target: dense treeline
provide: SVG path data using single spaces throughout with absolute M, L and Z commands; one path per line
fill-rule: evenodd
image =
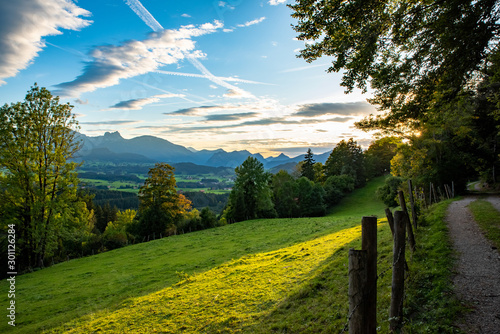
M 196 209 L 201 210 L 206 207 L 218 214 L 223 210 L 228 201 L 229 193 L 222 194 L 210 193 L 197 191 L 189 192 L 191 191 L 186 191 L 182 193 L 192 202 L 192 207 Z
M 387 137 L 375 141 L 364 153 L 361 148 L 352 138 L 347 141 L 343 140 L 334 148 L 325 164 L 314 162 L 314 155 L 309 148 L 302 162 L 298 164 L 296 175 L 292 175 L 286 171 L 282 170 L 273 175 L 265 171 L 263 165 L 254 158 L 250 157 L 240 166 L 235 169 L 236 177 L 235 184 L 229 198 L 228 206 L 224 210 L 221 220 L 225 223 L 236 222 L 249 219 L 283 217 L 308 217 L 326 215 L 327 209 L 338 203 L 344 196 L 358 187 L 363 187 L 366 183 L 367 179 L 387 173 L 390 168 L 390 162 L 402 140 L 394 137 Z
M 132 209 L 137 210 L 139 207 L 139 199 L 136 193 L 122 191 L 103 189 L 89 188 L 85 188 L 86 192 L 93 196 L 92 201 L 94 205 L 99 206 L 110 205 L 108 206 L 115 207 L 121 210 Z

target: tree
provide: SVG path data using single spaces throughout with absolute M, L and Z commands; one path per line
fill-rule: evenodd
M 314 181 L 315 176 L 314 163 L 313 154 L 311 149 L 309 148 L 307 151 L 306 155 L 304 157 L 303 163 L 301 166 L 301 176 L 305 177 L 312 181 Z
M 366 182 L 366 177 L 363 152 L 360 146 L 351 138 L 346 143 L 345 139 L 338 143 L 326 161 L 324 168 L 326 177 L 338 175 L 350 175 L 355 181 L 355 187 L 362 187 Z
M 249 156 L 242 164 L 235 169 L 236 177 L 235 183 L 231 192 L 229 199 L 229 203 L 228 218 L 238 221 L 259 218 L 268 218 L 276 216 L 276 212 L 271 201 L 271 191 L 269 187 L 269 183 L 271 175 L 264 171 L 264 165 L 255 158 Z
M 154 168 L 151 168 L 148 173 L 148 177 L 139 191 L 139 196 L 140 202 L 138 216 L 138 224 L 132 228 L 139 235 L 143 237 L 154 234 L 158 235 L 166 233 L 167 228 L 176 226 L 190 208 L 191 202 L 182 195 L 177 193 L 176 182 L 174 175 L 174 168 L 166 163 L 156 163 Z
M 385 179 L 385 184 L 377 189 L 376 194 L 378 199 L 382 200 L 387 207 L 394 207 L 399 206 L 397 196 L 398 198 L 398 191 L 402 189 L 400 189 L 402 182 L 403 184 L 403 178 L 397 177 L 391 175 Z
M 216 215 L 210 208 L 206 207 L 205 206 L 200 213 L 201 223 L 201 228 L 204 229 L 212 228 L 217 226 L 217 219 Z
M 328 205 L 332 205 L 336 204 L 347 194 L 353 191 L 355 186 L 355 179 L 350 175 L 345 174 L 341 175 L 335 175 L 328 177 L 324 185 L 325 193 L 325 200 Z
M 271 187 L 273 195 L 273 203 L 279 217 L 283 218 L 287 218 L 296 217 L 299 215 L 298 198 L 298 191 L 297 186 L 295 180 L 286 170 L 281 170 L 272 177 Z
M 70 104 L 59 104 L 59 97 L 54 97 L 47 89 L 39 87 L 35 84 L 28 92 L 24 101 L 9 105 L 5 104 L 0 110 L 0 174 L 0 212 L 2 216 L 2 230 L 5 230 L 8 224 L 14 224 L 16 232 L 16 247 L 19 252 L 18 261 L 21 269 L 37 266 L 43 266 L 43 260 L 58 247 L 58 240 L 68 223 L 68 219 L 73 216 L 83 216 L 77 211 L 86 210 L 86 206 L 81 204 L 82 200 L 77 197 L 78 178 L 75 170 L 76 164 L 68 161 L 80 147 L 75 139 L 77 124 Z
M 341 1 L 297 0 L 295 5 L 289 5 L 295 12 L 291 15 L 299 21 L 293 28 L 299 33 L 298 38 L 309 42 L 299 56 L 310 62 L 324 56 L 331 56 L 333 60 L 329 72 L 345 70 L 341 84 L 350 92 L 356 87 L 366 90 L 369 81 L 375 93 L 371 102 L 380 106 L 380 110 L 389 110 L 385 115 L 370 118 L 357 124 L 362 128 L 397 129 L 413 128 L 426 119 L 429 108 L 433 106 L 435 93 L 439 92 L 446 101 L 452 98 L 464 87 L 475 82 L 477 71 L 484 65 L 487 58 L 492 52 L 498 39 L 500 12 L 497 0 L 404 1 L 368 0 Z
M 317 184 L 310 180 L 305 177 L 301 177 L 301 178 L 297 180 L 298 202 L 300 216 L 305 217 L 310 217 L 321 216 L 325 215 L 326 211 L 326 207 L 324 203 L 325 192 L 321 185 Z
M 391 162 L 392 159 L 396 153 L 396 149 L 398 145 L 402 143 L 402 139 L 397 137 L 383 137 L 371 143 L 368 149 L 364 152 L 367 172 L 368 176 L 372 177 L 384 175 L 386 173 L 390 172 Z

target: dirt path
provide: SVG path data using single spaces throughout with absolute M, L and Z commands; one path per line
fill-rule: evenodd
M 455 291 L 461 300 L 472 307 L 472 312 L 468 314 L 458 326 L 467 333 L 477 333 L 500 334 L 500 257 L 498 251 L 492 249 L 491 245 L 483 235 L 466 206 L 477 198 L 465 198 L 451 204 L 448 209 L 447 220 L 454 247 L 458 254 L 457 269 L 457 274 L 454 280 Z M 500 209 L 500 197 L 491 197 L 487 199 Z

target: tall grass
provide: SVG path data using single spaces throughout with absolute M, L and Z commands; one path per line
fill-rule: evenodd
M 452 200 L 448 200 L 434 205 L 426 212 L 416 234 L 416 241 L 417 249 L 409 262 L 410 269 L 406 293 L 405 308 L 405 333 L 411 334 L 434 333 L 462 333 L 453 325 L 464 310 L 453 291 L 452 278 L 454 274 L 454 265 L 456 257 L 453 251 L 446 220 L 447 209 Z

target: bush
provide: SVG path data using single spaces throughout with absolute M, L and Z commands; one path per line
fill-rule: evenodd
M 403 179 L 399 177 L 392 176 L 388 176 L 385 181 L 385 185 L 378 188 L 376 192 L 377 198 L 381 200 L 389 207 L 395 207 L 399 205 L 396 199 L 398 195 L 398 191 L 403 181 Z

